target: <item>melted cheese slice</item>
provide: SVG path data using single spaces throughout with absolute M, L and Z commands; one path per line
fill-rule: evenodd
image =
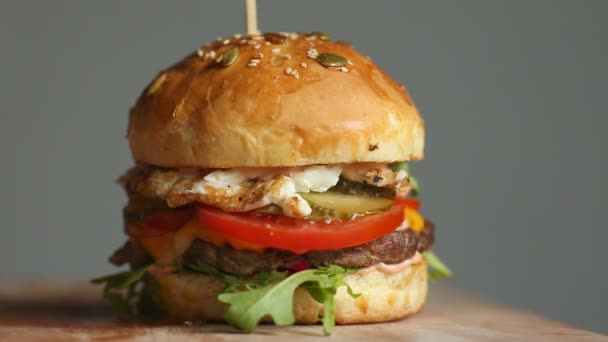
M 227 244 L 238 250 L 250 250 L 260 253 L 264 251 L 263 247 L 230 238 L 211 230 L 201 225 L 197 218 L 193 218 L 183 226 L 176 231 L 157 236 L 149 236 L 133 237 L 154 259 L 157 264 L 165 266 L 173 266 L 176 260 L 179 260 L 191 245 L 194 240 L 198 239 L 206 241 L 220 247 L 224 246 Z
M 411 229 L 418 233 L 424 230 L 425 226 L 424 218 L 423 217 L 419 212 L 414 209 L 410 208 L 405 208 L 404 212 L 405 218 Z

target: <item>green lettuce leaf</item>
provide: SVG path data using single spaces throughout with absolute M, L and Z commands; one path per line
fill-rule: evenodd
M 431 280 L 435 280 L 443 278 L 450 278 L 453 276 L 453 272 L 431 251 L 426 251 L 421 254 L 429 266 L 430 269 L 429 274 Z
M 337 266 L 329 266 L 299 272 L 282 279 L 278 278 L 270 279 L 265 286 L 237 292 L 226 292 L 217 297 L 221 301 L 230 305 L 225 316 L 226 321 L 246 332 L 252 332 L 264 316 L 270 316 L 276 325 L 282 326 L 295 324 L 293 309 L 293 297 L 296 289 L 300 286 L 308 290 L 312 297 L 319 302 L 324 304 L 323 323 L 325 333 L 329 334 L 333 331 L 335 324 L 334 297 L 338 288 L 346 285 L 348 293 L 355 297 L 357 296 L 343 279 L 344 275 L 348 274 L 354 271 Z

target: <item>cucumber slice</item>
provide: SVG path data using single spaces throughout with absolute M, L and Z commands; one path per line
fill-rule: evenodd
M 357 196 L 332 192 L 325 192 L 321 193 L 311 192 L 309 193 L 299 193 L 311 206 L 313 213 L 310 218 L 329 219 L 350 219 L 360 215 L 375 213 L 389 209 L 394 204 L 391 199 L 376 197 Z

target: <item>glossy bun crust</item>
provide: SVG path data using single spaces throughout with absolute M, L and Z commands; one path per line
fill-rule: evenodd
M 418 312 L 423 308 L 427 293 L 427 264 L 423 261 L 412 265 L 397 273 L 387 274 L 377 271 L 373 271 L 363 275 L 357 273 L 346 276 L 344 279 L 359 296 L 356 300 L 346 293 L 346 287 L 340 287 L 335 297 L 335 316 L 337 324 L 350 324 L 384 322 L 400 319 Z M 220 302 L 217 298 L 224 288 L 224 284 L 216 278 L 206 275 L 179 273 L 168 273 L 152 272 L 159 285 L 160 297 L 169 314 L 175 319 L 189 321 L 222 321 L 227 305 Z M 323 311 L 323 306 L 312 298 L 306 290 L 298 288 L 295 293 L 293 303 L 296 324 L 313 324 L 318 322 L 318 317 Z M 263 321 L 270 322 L 269 318 Z
M 369 59 L 356 51 L 348 43 L 327 41 L 320 35 L 267 34 L 260 36 L 234 37 L 205 46 L 173 66 L 161 72 L 143 92 L 130 112 L 128 138 L 134 159 L 138 162 L 165 167 L 227 168 L 240 166 L 263 167 L 362 162 L 388 162 L 423 158 L 424 123 L 405 88 L 393 80 Z M 335 67 L 323 66 L 314 52 L 334 54 L 346 58 L 348 63 Z M 230 64 L 229 49 L 238 49 L 238 57 Z M 223 62 L 216 61 L 224 55 Z

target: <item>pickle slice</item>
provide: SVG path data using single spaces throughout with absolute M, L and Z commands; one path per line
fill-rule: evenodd
M 253 210 L 252 213 L 259 214 L 282 215 L 283 215 L 283 212 L 281 207 L 275 204 L 272 204 Z
M 340 178 L 339 182 L 334 186 L 329 189 L 330 192 L 336 192 L 345 194 L 356 195 L 371 197 L 391 197 L 395 196 L 395 191 L 392 189 L 384 188 L 371 185 L 359 182 L 350 181 L 343 178 Z
M 391 199 L 376 197 L 359 196 L 332 192 L 325 192 L 321 193 L 312 192 L 308 193 L 299 193 L 310 205 L 313 210 L 313 212 L 310 218 L 317 219 L 351 219 L 359 215 L 371 214 L 389 209 L 393 203 Z

